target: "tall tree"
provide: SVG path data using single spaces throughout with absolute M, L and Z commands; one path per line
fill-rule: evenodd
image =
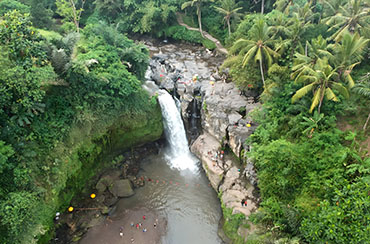
M 235 3 L 235 0 L 221 0 L 220 3 L 220 7 L 215 6 L 214 8 L 220 13 L 224 15 L 224 19 L 226 22 L 227 23 L 229 36 L 231 35 L 231 29 L 230 20 L 231 18 L 238 19 L 240 14 L 237 12 L 242 9 L 242 7 L 238 7 L 238 4 Z
M 274 44 L 274 40 L 271 37 L 271 27 L 268 27 L 263 18 L 259 18 L 251 29 L 249 35 L 251 40 L 241 39 L 237 40 L 231 49 L 231 51 L 235 53 L 235 52 L 239 51 L 239 54 L 244 54 L 243 62 L 243 66 L 245 66 L 253 60 L 259 63 L 262 81 L 265 87 L 264 70 L 265 65 L 267 69 L 273 62 L 273 58 L 280 55 L 275 51 L 272 48 Z
M 342 37 L 340 43 L 331 44 L 328 48 L 331 49 L 333 53 L 332 60 L 333 63 L 337 68 L 341 78 L 347 82 L 350 88 L 354 86 L 354 82 L 351 76 L 351 71 L 363 58 L 362 54 L 364 49 L 370 41 L 362 37 L 360 37 L 358 33 L 352 34 L 347 32 L 343 32 Z
M 369 101 L 370 101 L 370 73 L 367 73 L 363 78 L 362 82 L 359 83 L 354 86 L 352 90 L 356 93 L 362 96 Z M 363 127 L 363 130 L 366 131 L 367 126 L 370 119 L 370 112 L 365 123 Z
M 83 9 L 84 4 L 86 0 L 80 0 L 82 1 L 74 0 L 57 0 L 56 3 L 57 9 L 57 13 L 69 21 L 73 22 L 76 28 L 76 30 L 79 34 L 79 23 Z M 80 6 L 78 9 L 77 5 Z
M 278 0 L 274 3 L 274 7 L 278 10 L 282 12 L 287 15 L 289 15 L 289 11 L 291 6 L 294 6 L 294 1 L 292 0 Z
M 281 53 L 285 52 L 285 50 L 290 50 L 289 57 L 292 61 L 295 52 L 298 51 L 302 53 L 304 49 L 303 45 L 302 44 L 302 40 L 301 40 L 303 35 L 307 29 L 311 24 L 300 20 L 297 16 L 295 16 L 289 20 L 287 24 L 288 24 L 288 32 L 285 33 L 289 35 L 285 38 L 287 39 L 281 39 L 277 47 L 277 50 Z
M 182 4 L 181 9 L 184 9 L 191 6 L 192 8 L 195 4 L 198 18 L 199 30 L 202 36 L 204 37 L 202 30 L 201 15 L 201 7 L 202 3 L 209 1 L 212 2 L 215 0 L 191 0 Z
M 309 110 L 310 114 L 318 105 L 318 114 L 320 111 L 324 98 L 337 102 L 339 101 L 334 91 L 338 92 L 348 99 L 349 95 L 347 88 L 340 83 L 336 81 L 339 75 L 328 63 L 327 59 L 319 59 L 313 68 L 307 67 L 304 70 L 304 74 L 297 77 L 295 80 L 296 83 L 310 83 L 299 89 L 293 96 L 292 99 L 292 103 L 294 103 L 301 98 L 311 91 L 313 91 L 313 96 L 311 106 Z
M 323 15 L 324 17 L 328 17 L 336 15 L 338 13 L 339 13 L 340 6 L 344 6 L 349 1 L 347 0 L 320 0 L 320 4 L 321 2 L 323 6 Z
M 352 34 L 356 32 L 362 34 L 362 32 L 369 29 L 368 24 L 370 13 L 369 3 L 363 0 L 350 0 L 347 4 L 343 6 L 339 6 L 338 12 L 333 16 L 328 17 L 324 20 L 327 25 L 331 26 L 328 31 L 337 30 L 332 37 L 335 41 L 339 41 L 344 33 L 348 31 Z
M 274 11 L 274 12 L 273 16 L 272 13 L 269 18 L 270 18 L 271 23 L 270 24 L 271 30 L 273 34 L 272 38 L 275 39 L 280 39 L 278 38 L 287 39 L 291 36 L 292 33 L 290 29 L 290 26 L 289 19 L 286 15 L 279 11 Z
M 312 40 L 311 39 L 311 43 L 307 43 L 307 50 L 304 55 L 300 53 L 295 53 L 294 66 L 293 64 L 292 71 L 293 71 L 291 75 L 292 78 L 300 78 L 298 77 L 305 74 L 305 70 L 307 67 L 310 68 L 314 68 L 314 67 L 319 59 L 321 58 L 321 59 L 325 58 L 329 59 L 333 57 L 332 53 L 331 53 L 327 50 L 328 46 L 327 42 L 320 34 L 320 36 Z
M 274 24 L 273 30 L 275 33 L 278 29 L 280 31 L 284 30 L 284 36 L 281 36 L 281 39 L 278 44 L 277 49 L 280 54 L 285 52 L 285 50 L 290 50 L 289 58 L 292 60 L 295 52 L 297 51 L 303 53 L 304 48 L 302 42 L 302 38 L 308 27 L 312 26 L 312 22 L 314 18 L 314 14 L 312 11 L 311 3 L 307 2 L 303 7 L 299 8 L 295 8 L 291 18 L 288 19 L 288 21 L 283 21 L 284 19 L 283 17 L 281 21 Z M 286 25 L 284 27 L 276 26 L 280 24 Z

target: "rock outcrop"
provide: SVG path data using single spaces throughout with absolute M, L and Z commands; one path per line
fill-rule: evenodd
M 255 187 L 243 178 L 241 170 L 232 163 L 232 157 L 226 157 L 222 160 L 219 158 L 215 160 L 215 154 L 220 148 L 220 144 L 215 137 L 206 132 L 198 137 L 192 145 L 191 150 L 195 155 L 201 159 L 203 167 L 210 181 L 211 185 L 216 191 L 221 193 L 221 199 L 227 208 L 232 208 L 234 213 L 242 213 L 249 217 L 251 212 L 256 211 L 258 200 L 256 196 Z M 247 206 L 242 206 L 242 202 L 247 201 Z
M 254 98 L 241 95 L 240 92 L 233 83 L 226 83 L 221 81 L 210 82 L 206 80 L 201 83 L 201 92 L 203 100 L 202 108 L 201 112 L 202 116 L 202 128 L 222 143 L 229 146 L 236 156 L 240 157 L 242 149 L 248 150 L 248 146 L 244 142 L 256 127 L 256 124 L 251 122 L 251 119 L 248 113 L 255 108 L 259 106 L 259 104 L 254 102 Z
M 183 50 L 177 53 L 174 45 L 161 45 L 158 49 L 149 48 L 153 53 L 153 58 L 146 76 L 149 80 L 153 81 L 162 88 L 166 89 L 179 99 L 182 116 L 188 131 L 192 131 L 193 126 L 198 124 L 198 132 L 201 131 L 201 135 L 196 134 L 190 150 L 200 159 L 212 186 L 221 195 L 221 199 L 227 208 L 232 208 L 234 213 L 242 213 L 248 216 L 258 208 L 258 198 L 256 192 L 257 178 L 253 163 L 244 157 L 243 150 L 247 151 L 251 148 L 244 142 L 251 135 L 257 126 L 252 120 L 249 113 L 260 105 L 255 102 L 256 94 L 250 91 L 242 94 L 233 83 L 227 81 L 227 74 L 220 74 L 217 70 L 224 58 L 217 58 L 214 54 L 198 48 L 193 50 L 188 47 L 182 49 L 180 44 L 177 48 Z M 241 168 L 231 153 L 221 160 L 219 153 L 221 147 L 228 147 L 244 163 Z M 247 200 L 247 207 L 241 204 Z
M 155 82 L 159 87 L 165 89 L 179 98 L 182 116 L 188 131 L 191 131 L 193 125 L 197 124 L 196 120 L 201 117 L 201 127 L 219 141 L 229 146 L 238 158 L 243 149 L 248 150 L 248 146 L 243 143 L 256 127 L 255 123 L 250 123 L 251 119 L 248 113 L 260 105 L 254 101 L 256 95 L 251 92 L 243 95 L 236 87 L 233 83 L 227 83 L 227 74 L 220 75 L 216 68 L 221 64 L 223 59 L 215 57 L 206 50 L 185 48 L 180 52 L 176 52 L 176 49 L 182 48 L 169 44 L 158 47 L 158 49 L 148 48 L 153 51 L 152 58 L 145 76 L 147 80 Z M 246 127 L 249 123 L 251 127 Z
M 129 197 L 135 194 L 132 188 L 130 180 L 126 179 L 121 179 L 113 182 L 112 186 L 109 189 L 109 190 L 114 196 L 119 197 Z

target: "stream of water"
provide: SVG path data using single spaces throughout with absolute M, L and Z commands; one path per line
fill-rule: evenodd
M 223 243 L 218 234 L 221 211 L 220 203 L 215 192 L 211 186 L 198 159 L 190 153 L 180 109 L 179 101 L 175 102 L 174 98 L 165 90 L 159 90 L 154 81 L 148 80 L 143 87 L 152 94 L 158 94 L 158 99 L 162 112 L 167 143 L 157 154 L 148 156 L 139 163 L 141 168 L 138 177 L 144 177 L 146 182 L 145 186 L 135 189 L 135 195 L 119 200 L 109 215 L 115 220 L 111 224 L 107 219 L 104 224 L 90 229 L 80 243 L 97 244 L 103 244 L 97 238 L 103 236 L 106 244 L 125 243 L 123 239 L 119 239 L 118 233 L 121 215 L 135 209 L 146 209 L 150 212 L 158 214 L 161 222 L 164 218 L 167 222 L 167 229 L 159 243 L 164 244 L 219 244 Z M 158 50 L 166 56 L 166 60 L 175 66 L 181 73 L 182 80 L 189 80 L 195 72 L 201 77 L 209 77 L 212 67 L 208 67 L 207 62 L 212 59 L 203 58 L 198 47 L 177 44 L 178 48 L 174 45 L 151 47 L 155 54 Z M 157 239 L 144 243 L 134 242 L 140 244 L 157 243 Z M 130 227 L 125 227 L 125 234 L 129 233 Z M 127 219 L 128 223 L 132 221 L 136 223 L 137 219 Z
M 183 123 L 175 102 L 169 94 L 165 91 L 161 91 L 158 99 L 161 106 L 164 120 L 166 137 L 168 144 L 158 155 L 153 155 L 144 159 L 141 163 L 142 170 L 140 174 L 145 177 L 151 179 L 145 186 L 136 190 L 136 194 L 131 198 L 120 200 L 116 210 L 137 207 L 145 207 L 156 211 L 168 220 L 167 231 L 163 238 L 161 243 L 168 244 L 215 244 L 222 243 L 217 234 L 219 221 L 221 216 L 221 211 L 219 201 L 215 192 L 209 185 L 208 180 L 197 159 L 189 151 L 184 128 Z

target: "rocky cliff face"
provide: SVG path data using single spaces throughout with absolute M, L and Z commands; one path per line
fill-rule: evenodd
M 243 157 L 243 150 L 248 152 L 249 146 L 244 142 L 253 132 L 257 125 L 251 121 L 249 113 L 260 105 L 255 102 L 255 94 L 251 93 L 242 96 L 233 83 L 227 82 L 226 75 L 220 75 L 217 69 L 224 59 L 220 57 L 214 57 L 209 51 L 189 46 L 165 44 L 154 47 L 148 43 L 153 55 L 146 78 L 153 81 L 162 88 L 166 89 L 179 98 L 182 115 L 187 129 L 191 132 L 194 126 L 199 125 L 198 132 L 202 131 L 200 136 L 195 133 L 194 140 L 191 147 L 191 151 L 200 158 L 212 186 L 217 192 L 222 193 L 221 199 L 227 208 L 232 208 L 234 213 L 242 213 L 247 216 L 257 208 L 258 202 L 256 191 L 257 179 L 253 164 L 250 160 Z M 219 152 L 225 147 L 230 148 L 232 152 L 221 160 Z M 244 166 L 239 165 L 232 153 L 245 162 Z M 240 203 L 247 201 L 247 207 Z

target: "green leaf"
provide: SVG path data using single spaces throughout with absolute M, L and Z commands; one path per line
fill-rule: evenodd
M 299 99 L 303 97 L 305 95 L 310 91 L 312 90 L 315 84 L 316 83 L 312 83 L 303 87 L 297 91 L 296 92 L 293 96 L 292 99 L 292 103 L 294 103 Z
M 329 100 L 331 100 L 337 102 L 339 101 L 335 94 L 333 92 L 330 88 L 327 88 L 325 92 L 325 97 Z
M 349 98 L 349 94 L 347 88 L 342 85 L 342 84 L 337 82 L 333 82 L 332 84 L 332 88 L 337 91 L 341 94 L 346 98 L 348 99 Z
M 316 90 L 314 96 L 312 100 L 311 106 L 309 112 L 312 113 L 313 109 L 319 104 L 321 91 L 322 88 L 320 88 Z

